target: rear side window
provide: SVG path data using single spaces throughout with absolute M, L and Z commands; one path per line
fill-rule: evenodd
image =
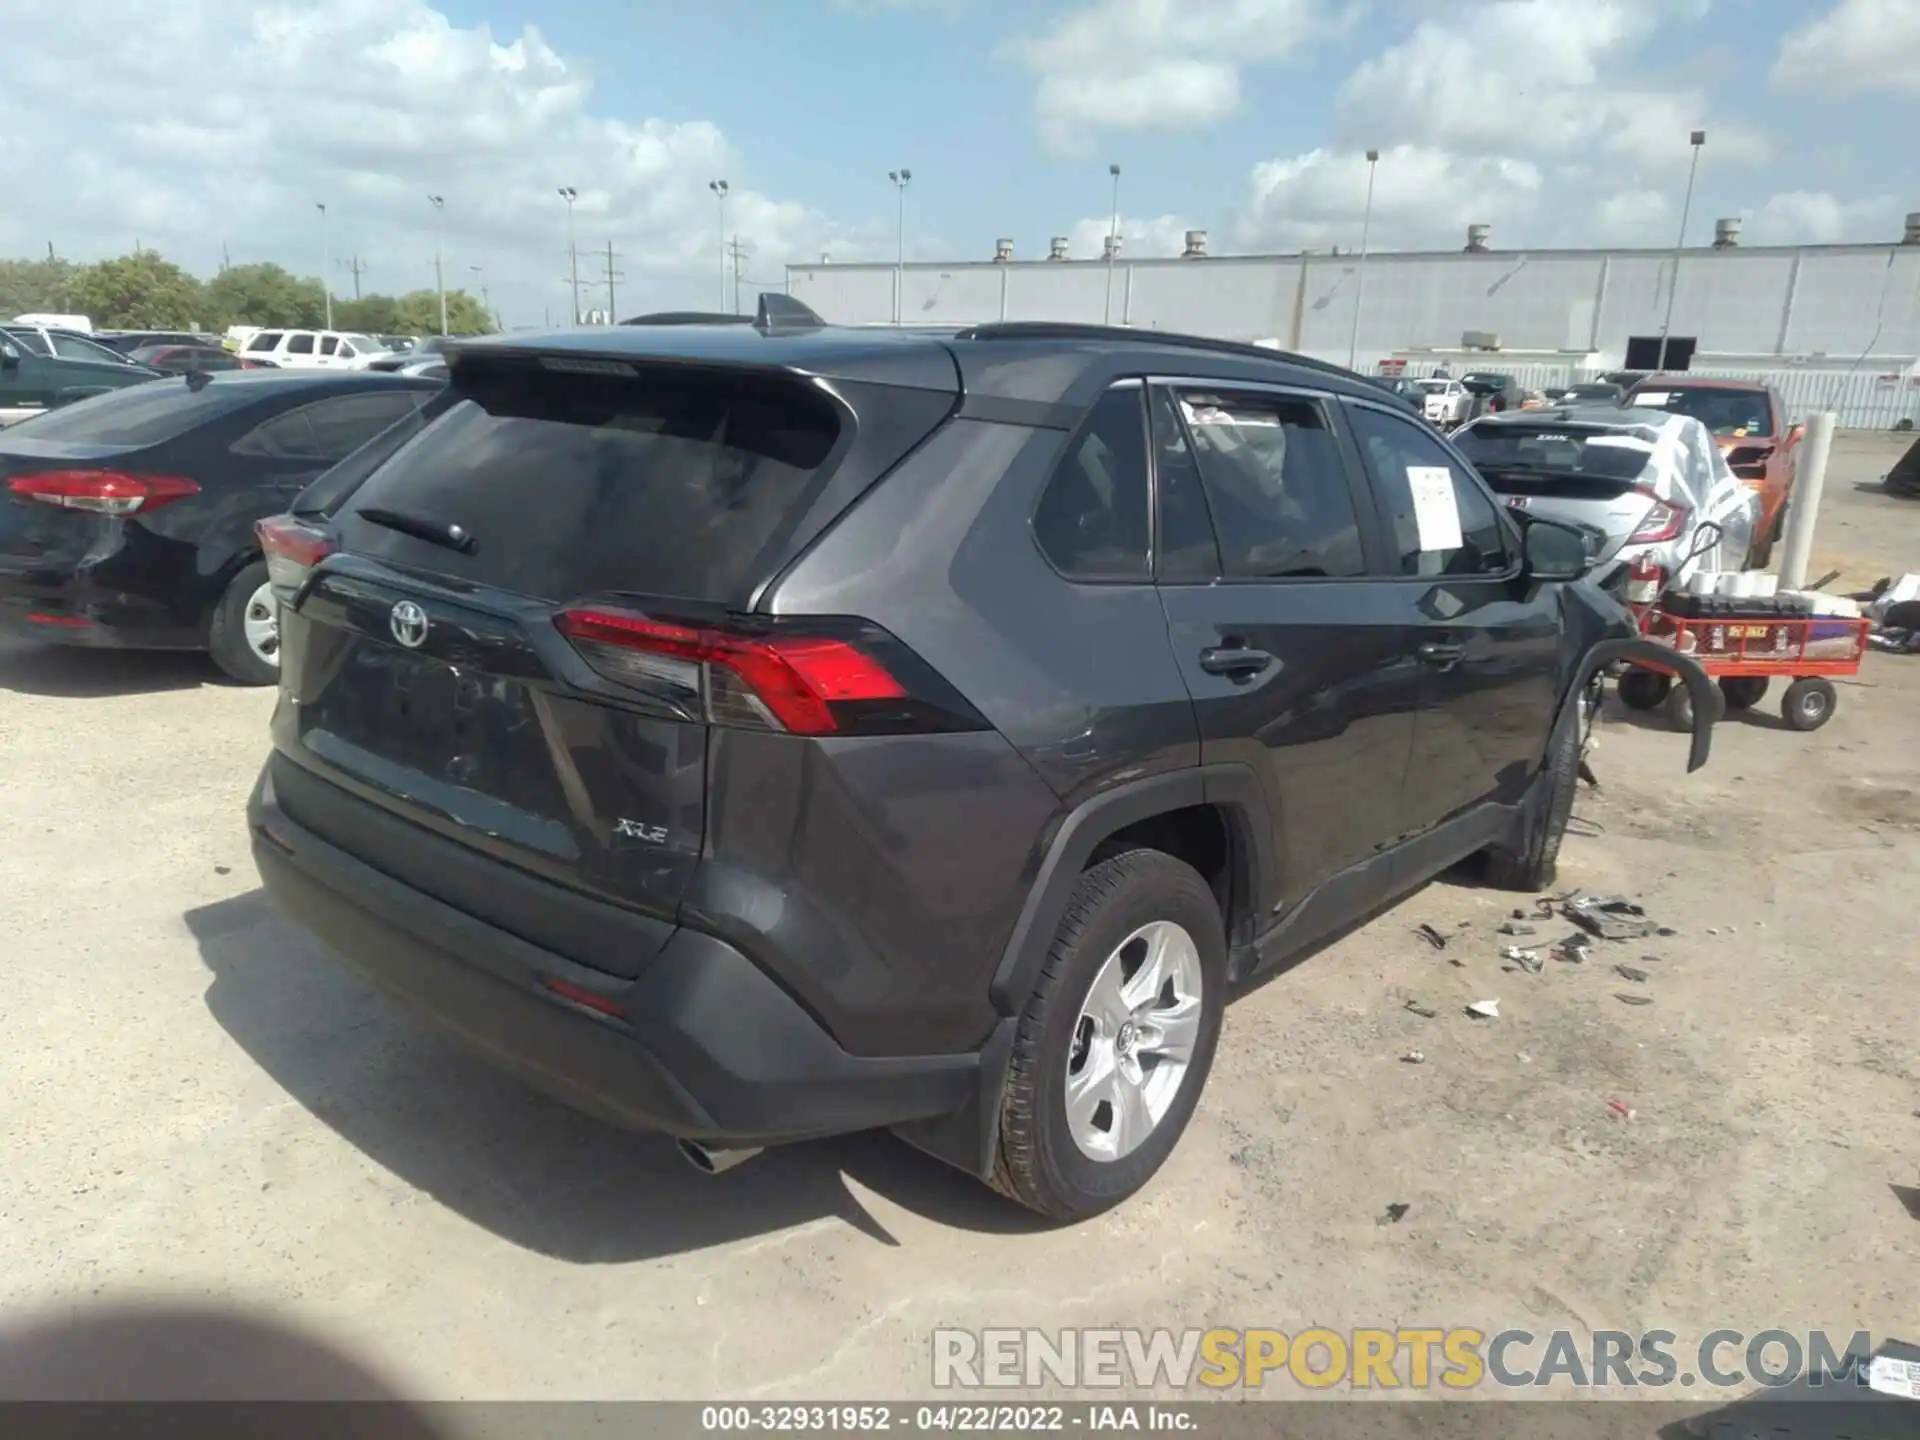
M 22 434 L 45 440 L 81 444 L 146 446 L 168 442 L 193 428 L 256 402 L 259 393 L 237 385 L 210 384 L 195 392 L 178 378 L 145 381 L 32 416 L 8 428 L 6 434 Z
M 286 353 L 293 355 L 309 355 L 313 353 L 315 337 L 308 333 L 297 333 L 290 336 L 286 348 Z
M 1507 536 L 1495 506 L 1479 484 L 1421 425 L 1369 408 L 1354 406 L 1349 411 L 1354 432 L 1368 463 L 1387 519 L 1400 575 L 1438 577 L 1505 573 L 1509 563 Z
M 720 378 L 668 371 L 634 377 L 544 370 L 506 356 L 502 363 L 468 366 L 454 407 L 371 476 L 341 513 L 348 549 L 552 601 L 600 591 L 730 602 L 766 575 L 767 555 L 815 496 L 840 436 L 839 413 L 828 399 L 802 384 L 756 377 Z M 355 517 L 372 506 L 463 528 L 474 538 L 474 550 L 463 555 Z
M 424 392 L 408 391 L 396 393 L 348 395 L 322 400 L 275 416 L 236 441 L 231 448 L 237 454 L 276 459 L 309 459 L 330 462 L 343 459 L 399 418 L 416 408 Z
M 1227 576 L 1246 579 L 1334 578 L 1362 575 L 1365 565 L 1350 481 L 1339 447 L 1316 401 L 1248 392 L 1183 391 L 1178 406 L 1191 439 Z
M 1091 581 L 1150 579 L 1150 509 L 1142 387 L 1135 386 L 1107 392 L 1097 404 L 1048 482 L 1034 514 L 1033 529 L 1040 548 L 1057 570 L 1069 579 Z

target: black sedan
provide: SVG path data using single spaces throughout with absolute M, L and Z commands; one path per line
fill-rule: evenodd
M 206 649 L 225 672 L 242 683 L 271 684 L 278 674 L 277 610 L 254 524 L 283 510 L 310 481 L 442 390 L 440 381 L 360 372 L 275 370 L 230 372 L 157 380 L 48 411 L 0 432 L 0 630 L 71 644 L 131 648 Z

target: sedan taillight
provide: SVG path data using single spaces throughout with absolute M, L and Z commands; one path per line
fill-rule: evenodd
M 1639 526 L 1629 538 L 1628 544 L 1658 543 L 1675 539 L 1683 532 L 1690 512 L 1688 507 L 1661 500 L 1649 489 L 1636 487 L 1637 491 L 1653 501 L 1652 507 L 1642 519 Z
M 140 475 L 111 470 L 89 470 L 67 469 L 17 476 L 8 481 L 8 492 L 17 498 L 58 507 L 117 517 L 148 513 L 174 501 L 199 494 L 199 486 L 187 477 Z

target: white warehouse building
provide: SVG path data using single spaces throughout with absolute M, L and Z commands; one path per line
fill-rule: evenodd
M 1066 258 L 1066 241 L 1054 240 L 1052 258 L 1021 261 L 1002 240 L 996 258 L 979 261 L 789 265 L 787 291 L 834 324 L 962 325 L 1008 320 L 1110 323 L 1260 342 L 1346 364 L 1351 352 L 1357 369 L 1421 373 L 1441 363 L 1513 370 L 1528 384 L 1545 384 L 1615 368 L 1652 368 L 1629 344 L 1659 337 L 1673 286 L 1668 368 L 1772 376 L 1795 408 L 1840 408 L 1843 424 L 1885 425 L 1920 416 L 1920 212 L 1888 244 L 1751 247 L 1739 243 L 1739 221 L 1720 221 L 1713 246 L 1672 250 L 1498 250 L 1484 226 L 1473 226 L 1462 251 L 1355 254 L 1210 255 L 1204 232 L 1189 232 L 1186 255 L 1172 258 Z

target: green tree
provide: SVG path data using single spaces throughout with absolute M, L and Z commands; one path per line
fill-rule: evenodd
M 259 326 L 317 328 L 325 321 L 325 293 L 319 281 L 295 276 L 277 264 L 259 263 L 228 267 L 205 285 L 209 322 L 218 329 L 235 323 Z
M 335 325 L 340 329 L 376 335 L 397 333 L 398 325 L 393 297 L 375 294 L 352 300 L 336 300 L 334 306 Z
M 71 262 L 51 258 L 43 260 L 0 260 L 0 320 L 24 313 L 70 313 L 71 290 L 76 268 Z
M 403 333 L 438 334 L 440 327 L 439 297 L 436 291 L 418 289 L 395 300 L 395 325 Z M 446 293 L 448 331 L 453 334 L 483 334 L 494 329 L 492 318 L 479 300 L 461 289 Z
M 69 290 L 72 311 L 88 315 L 101 328 L 185 328 L 202 322 L 205 305 L 201 283 L 179 266 L 162 258 L 156 251 L 143 250 L 82 268 L 74 277 Z

